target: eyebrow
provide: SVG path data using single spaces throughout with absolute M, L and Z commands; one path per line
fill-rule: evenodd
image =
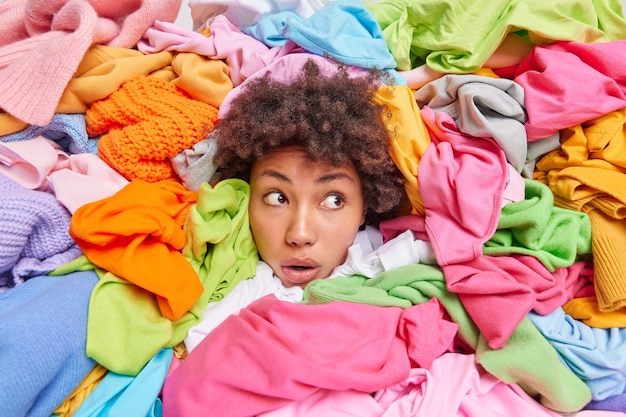
M 342 172 L 327 174 L 317 178 L 314 183 L 320 184 L 327 183 L 337 180 L 346 179 L 352 182 L 355 182 L 352 177 Z M 272 177 L 277 179 L 291 184 L 292 182 L 290 178 L 279 172 L 275 170 L 271 169 L 266 169 L 259 174 L 259 177 L 267 176 Z

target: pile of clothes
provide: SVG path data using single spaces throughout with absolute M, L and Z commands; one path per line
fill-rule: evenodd
M 0 340 L 0 407 L 7 416 L 167 415 L 173 404 L 189 416 L 209 410 L 221 416 L 359 415 L 364 416 L 455 415 L 616 416 L 626 413 L 626 217 L 626 23 L 620 2 L 613 0 L 531 0 L 508 2 L 423 0 L 249 1 L 189 0 L 194 29 L 174 25 L 182 0 L 103 2 L 91 0 L 6 0 L 0 4 Z M 408 235 L 432 248 L 432 258 L 408 262 L 368 278 L 356 275 L 310 283 L 298 304 L 263 299 L 213 333 L 189 355 L 183 341 L 202 316 L 207 303 L 223 299 L 240 282 L 255 275 L 258 256 L 245 222 L 246 196 L 236 180 L 210 183 L 218 168 L 211 162 L 217 148 L 210 134 L 236 93 L 255 77 L 291 78 L 308 58 L 322 63 L 328 56 L 354 70 L 382 69 L 395 94 L 380 97 L 391 111 L 390 129 L 395 133 L 389 152 L 404 176 L 409 210 L 380 226 L 385 246 Z M 521 38 L 530 49 L 507 51 L 514 64 L 487 66 L 509 36 Z M 196 384 L 197 397 L 168 397 L 168 385 Z M 249 333 L 246 322 L 277 316 L 272 328 Z M 421 85 L 412 84 L 423 71 L 439 74 Z M 225 362 L 222 355 L 236 339 L 240 349 Z M 195 362 L 195 373 L 175 371 L 186 360 Z

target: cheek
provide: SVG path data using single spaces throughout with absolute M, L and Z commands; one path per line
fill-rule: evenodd
M 323 241 L 323 247 L 328 256 L 333 258 L 340 263 L 344 261 L 349 247 L 354 243 L 354 240 L 361 224 L 361 216 L 360 211 L 355 211 L 352 216 L 349 216 L 341 222 L 334 223 L 326 228 L 324 232 L 324 237 L 319 241 Z
M 265 216 L 257 216 L 251 210 L 250 215 L 250 227 L 259 255 L 264 259 L 266 259 L 266 255 L 271 252 L 271 247 L 272 247 L 277 235 L 277 227 L 271 223 L 271 221 Z

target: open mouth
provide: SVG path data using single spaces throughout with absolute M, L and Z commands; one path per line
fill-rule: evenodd
M 298 271 L 302 271 L 307 270 L 312 268 L 309 266 L 302 266 L 296 265 L 292 265 L 288 267 Z
M 297 263 L 296 264 L 284 265 L 282 268 L 283 277 L 292 283 L 299 285 L 309 282 L 314 279 L 319 273 L 321 267 L 314 265 L 305 265 Z

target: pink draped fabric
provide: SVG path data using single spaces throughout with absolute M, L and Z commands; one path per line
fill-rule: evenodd
M 420 161 L 418 171 L 418 179 L 425 210 L 425 222 L 426 230 L 434 248 L 438 263 L 442 266 L 470 260 L 482 254 L 482 246 L 495 232 L 500 215 L 501 203 L 507 177 L 506 159 L 503 151 L 493 139 L 473 137 L 459 132 L 455 123 L 451 116 L 444 112 L 435 113 L 428 106 L 424 106 L 421 111 L 422 117 L 429 131 L 432 141 Z
M 163 415 L 180 417 L 201 415 L 207 410 L 220 417 L 239 416 L 254 416 L 306 398 L 322 390 L 353 390 L 359 392 L 370 393 L 399 382 L 406 378 L 412 366 L 429 366 L 433 360 L 451 348 L 458 325 L 443 319 L 443 311 L 437 299 L 404 310 L 397 307 L 380 307 L 339 301 L 321 305 L 305 305 L 278 301 L 274 296 L 266 296 L 255 302 L 241 312 L 239 316 L 231 316 L 204 339 L 165 381 L 163 392 Z

